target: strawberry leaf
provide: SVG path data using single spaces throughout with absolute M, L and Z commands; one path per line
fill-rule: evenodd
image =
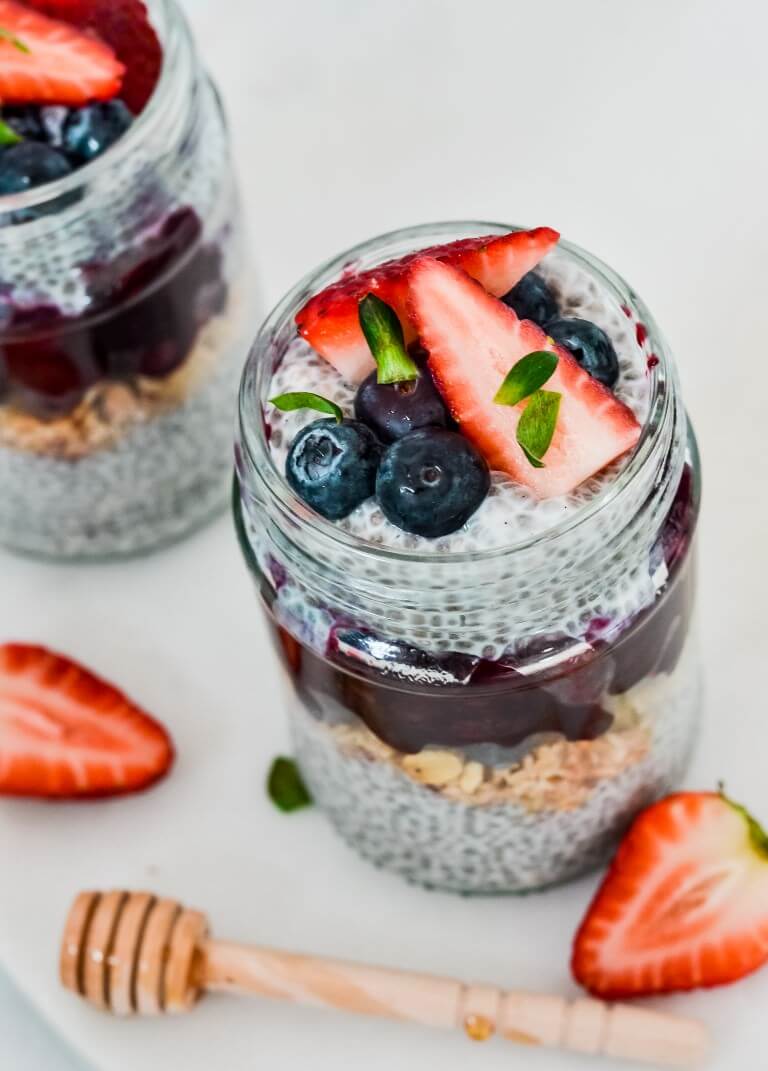
M 344 415 L 342 409 L 335 403 L 317 394 L 310 392 L 288 392 L 270 399 L 269 402 L 282 411 L 287 412 L 302 409 L 310 409 L 333 416 L 337 423 L 341 423 Z
M 494 398 L 494 403 L 512 406 L 531 396 L 545 384 L 553 374 L 557 366 L 559 357 L 551 351 L 542 350 L 529 353 L 514 365 L 508 373 Z
M 7 41 L 11 44 L 18 50 L 26 54 L 30 54 L 31 50 L 25 43 L 10 31 L 0 25 L 0 39 Z
M 391 307 L 375 295 L 369 292 L 358 304 L 358 315 L 361 328 L 377 366 L 377 383 L 382 384 L 389 384 L 415 380 L 419 378 L 419 369 L 406 350 L 403 330 L 396 313 Z
M 7 146 L 19 143 L 23 140 L 8 124 L 0 120 L 0 146 Z
M 267 785 L 269 797 L 278 808 L 285 813 L 289 813 L 312 804 L 312 799 L 302 779 L 295 761 L 284 757 L 279 757 L 274 760 L 269 773 Z
M 531 397 L 519 420 L 516 433 L 517 441 L 532 466 L 538 468 L 545 467 L 542 460 L 551 444 L 557 421 L 562 395 L 556 392 L 538 390 Z

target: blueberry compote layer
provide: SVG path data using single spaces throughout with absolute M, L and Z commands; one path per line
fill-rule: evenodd
M 88 282 L 89 303 L 85 315 L 72 315 L 50 304 L 16 300 L 0 287 L 0 402 L 41 418 L 57 416 L 77 408 L 87 392 L 102 380 L 125 380 L 139 375 L 159 379 L 177 370 L 189 354 L 200 328 L 223 311 L 228 297 L 220 249 L 202 240 L 201 222 L 192 208 L 180 208 L 159 223 L 137 248 L 122 253 L 114 261 L 90 262 L 81 269 Z

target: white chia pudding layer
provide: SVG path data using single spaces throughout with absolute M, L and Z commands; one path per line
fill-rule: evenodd
M 241 302 L 231 298 L 225 311 L 202 328 L 192 351 L 178 371 L 162 380 L 139 379 L 132 383 L 112 382 L 97 385 L 75 412 L 49 423 L 0 407 L 0 542 L 25 552 L 62 559 L 89 559 L 134 554 L 175 540 L 225 507 L 229 494 L 232 464 L 231 430 L 234 419 L 234 395 L 241 364 Z
M 503 767 L 487 767 L 457 751 L 428 749 L 416 755 L 401 754 L 379 740 L 360 722 L 327 725 L 314 719 L 295 695 L 290 702 L 291 728 L 298 761 L 314 799 L 328 815 L 340 835 L 365 858 L 419 885 L 470 894 L 530 891 L 571 879 L 603 863 L 637 811 L 671 791 L 680 780 L 692 751 L 699 706 L 699 675 L 694 640 L 690 638 L 673 674 L 652 675 L 621 695 L 604 696 L 603 704 L 616 718 L 610 731 L 598 740 L 569 742 L 554 736 L 531 739 L 521 760 Z

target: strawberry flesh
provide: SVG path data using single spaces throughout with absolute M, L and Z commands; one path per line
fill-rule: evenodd
M 645 810 L 631 827 L 575 938 L 572 961 L 573 976 L 592 993 L 604 999 L 619 999 L 731 983 L 768 962 L 768 838 L 746 812 L 718 793 L 677 793 Z
M 0 0 L 0 25 L 25 45 L 28 51 L 22 51 L 7 39 L 0 40 L 0 101 L 6 104 L 41 104 L 80 105 L 93 101 L 110 99 L 120 91 L 125 68 L 109 45 L 89 34 L 50 18 L 14 0 Z
M 162 47 L 149 19 L 146 7 L 142 0 L 26 0 L 29 6 L 55 19 L 68 23 L 96 36 L 110 47 L 126 67 L 120 95 L 135 116 L 145 107 L 158 81 L 163 59 Z
M 505 294 L 556 245 L 560 235 L 548 227 L 504 235 L 464 239 L 449 244 L 428 248 L 361 273 L 348 274 L 313 297 L 296 316 L 299 332 L 319 354 L 332 364 L 348 383 L 358 383 L 374 370 L 375 365 L 358 320 L 358 303 L 367 293 L 374 293 L 395 310 L 403 326 L 407 344 L 417 336 L 408 314 L 408 273 L 416 258 L 429 258 L 450 263 L 477 279 L 489 292 L 499 297 Z
M 8 644 L 0 646 L 0 795 L 46 797 L 80 797 L 114 795 L 144 789 L 167 773 L 173 759 L 173 745 L 165 729 L 114 687 L 67 658 L 37 646 Z
M 604 386 L 583 370 L 567 350 L 557 346 L 533 321 L 519 320 L 514 311 L 485 291 L 477 282 L 450 264 L 423 257 L 415 259 L 410 272 L 410 314 L 429 357 L 429 366 L 436 384 L 463 434 L 481 451 L 492 469 L 504 471 L 540 499 L 565 494 L 637 444 L 641 428 L 631 411 Z M 544 350 L 556 352 L 560 360 L 545 389 L 561 393 L 562 399 L 555 434 L 541 469 L 533 468 L 516 440 L 516 428 L 526 402 L 514 407 L 497 404 L 493 399 L 510 369 L 528 353 Z

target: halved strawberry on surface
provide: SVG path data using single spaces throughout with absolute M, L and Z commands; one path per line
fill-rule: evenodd
M 145 106 L 158 80 L 163 60 L 163 50 L 156 33 L 150 22 L 146 7 L 142 0 L 25 0 L 30 6 L 51 17 L 71 24 L 97 37 L 111 47 L 118 58 L 126 66 L 120 96 L 134 114 L 138 114 Z
M 83 797 L 122 794 L 148 787 L 167 772 L 173 760 L 173 745 L 165 729 L 115 688 L 79 664 L 37 645 L 0 644 L 0 795 L 44 797 Z
M 747 812 L 720 793 L 686 792 L 673 795 L 644 811 L 630 829 L 575 938 L 571 968 L 576 980 L 597 996 L 613 1000 L 731 983 L 768 962 L 768 836 Z
M 477 280 L 490 292 L 500 297 L 505 294 L 557 244 L 559 233 L 549 228 L 543 227 L 504 235 L 464 239 L 445 245 L 430 247 L 363 272 L 347 275 L 313 297 L 296 316 L 300 334 L 350 383 L 358 383 L 374 370 L 375 365 L 358 320 L 358 302 L 369 293 L 374 293 L 396 311 L 404 330 L 406 344 L 417 336 L 408 314 L 408 275 L 410 267 L 417 258 L 429 258 L 447 262 L 461 269 Z
M 530 321 L 519 320 L 513 310 L 489 294 L 468 275 L 449 264 L 426 258 L 418 258 L 411 267 L 409 309 L 421 343 L 429 354 L 429 366 L 437 386 L 463 434 L 482 452 L 491 468 L 507 473 L 541 499 L 569 492 L 636 444 L 641 430 L 633 413 L 604 386 L 582 369 L 570 353 L 550 340 L 542 329 Z M 555 433 L 541 469 L 533 467 L 516 440 L 516 428 L 527 401 L 513 407 L 494 403 L 494 397 L 510 369 L 529 353 L 543 350 L 557 352 L 559 362 L 545 389 L 562 395 Z
M 106 43 L 65 23 L 48 17 L 15 0 L 0 0 L 0 26 L 25 46 L 23 51 L 7 37 L 0 38 L 0 102 L 8 104 L 42 104 L 81 105 L 91 101 L 111 99 L 121 90 L 125 67 Z

